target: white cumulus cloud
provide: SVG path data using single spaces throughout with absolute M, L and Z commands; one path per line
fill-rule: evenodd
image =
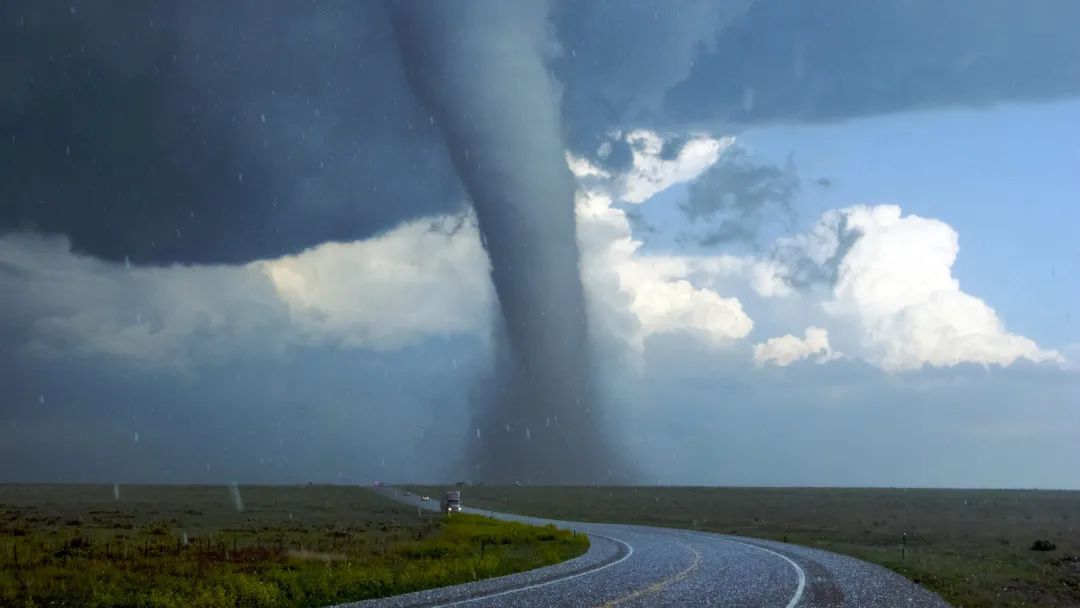
M 672 158 L 663 158 L 664 138 L 655 132 L 638 130 L 625 134 L 626 141 L 631 144 L 633 163 L 625 172 L 616 174 L 603 171 L 580 159 L 568 155 L 567 164 L 582 183 L 576 202 L 579 242 L 582 249 L 582 275 L 589 301 L 591 326 L 602 338 L 624 344 L 640 354 L 647 336 L 671 332 L 690 332 L 714 346 L 723 346 L 746 336 L 754 325 L 737 298 L 727 297 L 697 282 L 694 257 L 643 254 L 641 241 L 633 237 L 631 224 L 625 212 L 615 202 L 638 203 L 673 185 L 696 178 L 718 160 L 722 151 L 732 143 L 732 138 L 695 137 L 686 142 Z
M 753 354 L 755 363 L 760 366 L 770 363 L 783 367 L 800 360 L 818 355 L 818 362 L 825 362 L 837 356 L 832 350 L 829 343 L 827 330 L 819 327 L 807 327 L 803 338 L 789 334 L 769 339 L 763 343 L 755 344 Z
M 693 332 L 717 347 L 747 336 L 754 324 L 737 298 L 725 297 L 710 289 L 692 284 L 692 266 L 683 258 L 645 255 L 640 252 L 642 243 L 632 237 L 630 222 L 623 211 L 612 206 L 611 196 L 599 191 L 589 190 L 579 193 L 577 207 L 579 240 L 581 244 L 583 277 L 589 298 L 591 323 L 609 338 L 614 338 L 640 351 L 648 335 L 677 331 Z
M 445 217 L 412 221 L 371 239 L 347 243 L 328 243 L 291 256 L 239 265 L 144 267 L 107 262 L 72 252 L 67 237 L 12 234 L 0 237 L 0 293 L 20 294 L 0 310 L 0 326 L 19 334 L 23 351 L 38 356 L 85 354 L 113 356 L 142 366 L 183 368 L 191 364 L 255 352 L 273 352 L 295 345 L 323 344 L 379 350 L 397 349 L 433 336 L 461 334 L 487 335 L 494 296 L 488 275 L 489 265 L 472 218 Z
M 962 290 L 951 269 L 960 248 L 956 231 L 942 221 L 904 214 L 897 205 L 856 206 L 827 212 L 809 233 L 779 243 L 779 259 L 788 265 L 779 271 L 792 284 L 819 282 L 831 283 L 831 293 L 821 305 L 834 318 L 854 321 L 861 332 L 865 358 L 887 370 L 917 369 L 923 365 L 950 366 L 965 363 L 1008 365 L 1022 358 L 1037 362 L 1063 360 L 1056 351 L 1042 349 L 1030 339 L 1007 331 L 994 310 L 982 300 Z
M 591 164 L 585 159 L 567 155 L 567 163 L 573 173 L 579 178 L 590 177 L 602 178 L 609 181 L 604 187 L 617 201 L 629 203 L 642 203 L 654 195 L 676 184 L 691 181 L 699 176 L 718 161 L 723 151 L 734 143 L 734 137 L 715 138 L 705 135 L 693 136 L 682 145 L 677 154 L 670 158 L 664 158 L 665 138 L 655 131 L 640 129 L 615 135 L 630 144 L 632 159 L 631 165 L 625 172 L 613 174 Z M 605 146 L 610 147 L 610 143 L 605 142 Z
M 390 350 L 431 336 L 464 333 L 484 334 L 490 326 L 490 312 L 495 297 L 489 278 L 489 261 L 483 249 L 475 222 L 469 217 L 437 217 L 405 223 L 391 231 L 366 240 L 347 243 L 327 243 L 292 256 L 256 263 L 255 267 L 270 279 L 282 301 L 288 306 L 293 327 L 313 340 L 340 338 L 344 345 Z

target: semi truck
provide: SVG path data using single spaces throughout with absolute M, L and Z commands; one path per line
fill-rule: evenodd
M 460 512 L 461 510 L 461 495 L 460 491 L 446 491 L 442 507 L 443 513 Z

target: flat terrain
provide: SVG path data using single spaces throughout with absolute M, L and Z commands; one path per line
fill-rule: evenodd
M 0 485 L 0 606 L 318 606 L 476 580 L 552 564 L 586 552 L 589 543 L 583 535 L 456 513 L 451 519 L 393 502 L 363 488 L 340 486 L 208 486 Z
M 463 488 L 463 501 L 467 506 L 564 520 L 629 523 L 712 531 L 794 543 L 842 553 L 886 566 L 931 589 L 958 607 L 1080 606 L 1080 492 L 988 490 L 613 487 L 497 487 L 476 486 Z M 1052 551 L 1031 551 L 1034 541 L 1045 539 L 1057 547 Z M 415 486 L 416 491 L 438 496 L 441 488 Z
M 355 608 L 426 608 L 455 605 L 464 598 L 470 608 L 540 607 L 551 608 L 702 608 L 720 606 L 727 608 L 951 608 L 941 597 L 884 568 L 848 556 L 792 544 L 704 531 L 640 525 L 562 521 L 491 511 L 469 511 L 533 525 L 554 525 L 590 534 L 591 546 L 584 557 L 525 573 L 355 604 Z M 431 506 L 389 488 L 384 494 L 417 506 Z

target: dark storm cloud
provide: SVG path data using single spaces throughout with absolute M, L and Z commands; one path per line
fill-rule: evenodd
M 717 163 L 690 185 L 688 198 L 679 206 L 695 228 L 689 236 L 704 246 L 711 246 L 733 241 L 752 241 L 765 223 L 776 219 L 791 226 L 796 214 L 792 203 L 802 187 L 793 159 L 789 158 L 783 167 L 756 162 L 746 150 L 733 144 L 724 151 Z
M 756 0 L 751 2 L 560 2 L 556 23 L 564 53 L 554 67 L 566 86 L 563 110 L 574 152 L 604 162 L 595 152 L 611 130 L 643 127 L 677 130 L 694 127 L 731 132 L 750 125 L 778 122 L 830 121 L 895 112 L 960 106 L 985 106 L 1003 102 L 1050 100 L 1080 94 L 1080 39 L 1074 33 L 1080 18 L 1080 4 L 1067 0 L 1028 3 L 1021 0 L 964 0 L 944 3 L 927 0 L 893 2 Z
M 747 124 L 775 121 L 820 121 L 918 109 L 965 105 L 982 106 L 1010 100 L 1024 101 L 1054 99 L 1074 95 L 1080 90 L 1080 38 L 1074 34 L 1080 19 L 1080 4 L 1069 0 L 1034 2 L 995 0 L 864 2 L 856 0 L 814 0 L 793 3 L 782 0 L 760 0 L 718 33 L 712 48 L 700 46 L 689 77 L 667 92 L 664 106 L 672 120 L 698 122 L 724 121 Z
M 0 89 L 0 227 L 67 233 L 76 249 L 110 259 L 155 262 L 234 262 L 276 256 L 327 241 L 356 239 L 390 227 L 404 218 L 459 208 L 463 197 L 429 116 L 409 92 L 384 10 L 376 3 L 243 4 L 208 2 L 186 3 L 5 3 L 0 10 L 0 70 L 5 84 Z
M 562 53 L 553 64 L 555 74 L 565 86 L 563 112 L 569 136 L 568 143 L 578 154 L 593 154 L 611 130 L 670 122 L 661 115 L 664 95 L 671 88 L 690 75 L 694 58 L 701 48 L 711 48 L 713 40 L 733 17 L 743 12 L 752 0 L 701 1 L 691 0 L 672 2 L 661 0 L 579 2 L 564 0 L 556 3 L 553 18 Z M 624 168 L 631 158 L 627 142 L 612 142 L 612 153 L 596 160 L 609 171 Z
M 225 262 L 271 257 L 326 241 L 359 239 L 415 216 L 459 209 L 463 193 L 441 141 L 442 135 L 407 84 L 384 4 L 339 2 L 278 4 L 201 2 L 96 3 L 5 2 L 0 11 L 0 228 L 68 233 L 77 249 L 115 260 Z M 617 140 L 601 159 L 595 152 L 611 130 L 638 127 L 738 129 L 740 125 L 780 121 L 821 121 L 922 108 L 1055 98 L 1080 92 L 1080 40 L 1072 31 L 1080 18 L 1080 5 L 1068 0 L 862 3 L 851 0 L 789 3 L 780 1 L 553 2 L 549 63 L 560 90 L 565 144 L 609 168 L 628 164 L 629 150 Z M 479 28 L 470 35 L 493 36 L 491 29 Z

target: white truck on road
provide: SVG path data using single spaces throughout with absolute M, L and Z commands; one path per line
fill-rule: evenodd
M 443 500 L 442 509 L 444 513 L 459 512 L 461 511 L 461 491 L 447 491 Z

